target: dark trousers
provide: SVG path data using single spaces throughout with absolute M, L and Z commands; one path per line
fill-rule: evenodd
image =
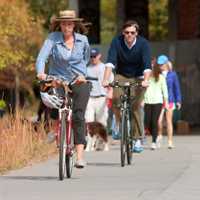
M 85 137 L 86 133 L 85 116 L 85 112 L 89 97 L 90 91 L 90 87 L 91 87 L 89 83 L 84 83 L 80 84 L 77 84 L 73 85 L 71 89 L 72 89 L 73 108 L 72 118 L 73 122 L 73 127 L 75 138 L 75 144 L 85 144 L 86 142 Z
M 162 105 L 163 104 L 145 104 L 145 128 L 148 128 L 152 136 L 152 142 L 155 143 L 156 143 L 156 141 L 158 133 L 158 119 L 161 111 Z

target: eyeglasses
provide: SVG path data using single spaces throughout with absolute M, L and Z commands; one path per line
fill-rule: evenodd
M 126 31 L 124 32 L 127 36 L 130 32 L 131 35 L 135 35 L 136 33 L 136 31 Z

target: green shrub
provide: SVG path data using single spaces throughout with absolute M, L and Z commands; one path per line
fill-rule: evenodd
M 0 109 L 5 109 L 6 108 L 6 104 L 4 100 L 2 99 L 0 99 Z

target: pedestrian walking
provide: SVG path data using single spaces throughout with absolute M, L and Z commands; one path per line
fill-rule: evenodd
M 166 108 L 168 104 L 168 94 L 166 81 L 165 77 L 161 74 L 161 70 L 159 65 L 154 65 L 152 69 L 152 73 L 149 82 L 149 86 L 146 90 L 144 97 L 144 101 L 145 105 L 144 109 L 145 111 L 145 128 L 147 128 L 151 134 L 152 136 L 152 140 L 151 149 L 154 150 L 157 148 L 156 144 L 158 132 L 158 119 L 161 112 L 162 106 L 165 101 Z
M 168 148 L 171 149 L 174 147 L 173 138 L 173 112 L 176 107 L 179 110 L 181 107 L 181 94 L 179 82 L 178 77 L 175 71 L 173 70 L 172 63 L 171 63 L 166 55 L 160 55 L 157 60 L 157 64 L 159 64 L 163 74 L 166 78 L 168 91 L 168 98 L 169 104 L 167 110 L 165 105 L 164 105 L 159 118 L 158 123 L 159 127 L 158 132 L 158 142 L 159 146 L 161 145 L 162 141 L 163 128 L 163 124 L 164 114 L 166 117 L 167 134 L 168 138 Z
M 108 104 L 107 106 L 108 93 L 109 89 L 102 86 L 102 83 L 105 69 L 105 65 L 101 60 L 101 56 L 102 56 L 99 49 L 97 48 L 92 48 L 90 52 L 90 64 L 87 68 L 87 76 L 97 78 L 97 80 L 91 81 L 92 85 L 92 88 L 90 92 L 90 95 L 86 110 L 85 116 L 86 122 L 94 122 L 96 121 L 101 123 L 105 128 L 107 127 L 108 113 Z M 105 144 L 104 150 L 108 151 L 108 144 Z M 111 75 L 110 82 L 114 81 L 113 80 L 113 77 Z

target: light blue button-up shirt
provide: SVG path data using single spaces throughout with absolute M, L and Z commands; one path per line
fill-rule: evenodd
M 53 75 L 59 76 L 63 78 L 67 81 L 70 82 L 75 76 L 80 75 L 86 76 L 87 69 L 86 66 L 89 61 L 90 55 L 90 49 L 87 37 L 78 33 L 74 33 L 74 46 L 72 50 L 69 49 L 66 45 L 64 41 L 63 33 L 61 32 L 52 32 L 45 41 L 40 51 L 36 61 L 36 69 L 38 74 L 40 73 L 44 73 L 46 64 L 48 64 L 48 74 Z

